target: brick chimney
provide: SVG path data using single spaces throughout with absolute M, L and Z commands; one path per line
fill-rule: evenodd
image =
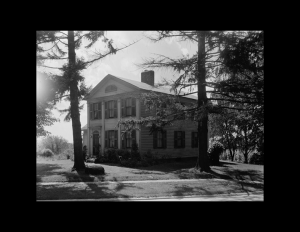
M 154 71 L 151 70 L 147 71 L 149 70 L 145 70 L 145 71 L 141 73 L 141 82 L 148 84 L 152 86 L 154 86 Z

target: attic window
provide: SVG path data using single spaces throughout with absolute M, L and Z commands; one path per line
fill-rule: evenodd
M 114 85 L 110 85 L 105 88 L 105 93 L 110 92 L 117 91 L 117 87 Z

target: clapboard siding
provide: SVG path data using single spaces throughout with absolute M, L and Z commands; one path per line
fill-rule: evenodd
M 189 157 L 198 155 L 198 148 L 191 148 L 191 132 L 197 132 L 197 123 L 191 121 L 187 121 L 183 120 L 184 121 L 177 121 L 174 125 L 165 127 L 164 129 L 167 130 L 167 148 L 163 149 L 159 148 L 160 149 L 153 149 L 153 135 L 150 135 L 149 129 L 145 127 L 142 127 L 141 132 L 141 153 L 145 152 L 149 150 L 153 151 L 154 153 L 158 152 L 158 155 L 166 155 L 172 157 Z M 174 131 L 185 131 L 185 148 L 174 148 Z M 156 109 L 150 111 L 146 109 L 146 105 L 141 103 L 141 117 L 155 116 Z M 186 103 L 192 100 L 182 99 L 181 100 Z
M 172 157 L 186 157 L 197 156 L 198 154 L 198 148 L 192 148 L 191 145 L 191 133 L 197 131 L 197 124 L 193 122 L 189 121 L 178 121 L 176 124 L 175 122 L 173 126 L 168 126 L 164 128 L 167 132 L 167 148 L 163 149 L 154 149 L 153 146 L 153 135 L 149 135 L 149 129 L 145 127 L 142 127 L 141 134 L 141 153 L 151 150 L 155 153 L 157 152 L 159 156 L 164 155 L 166 155 Z M 185 131 L 185 148 L 174 148 L 174 131 Z

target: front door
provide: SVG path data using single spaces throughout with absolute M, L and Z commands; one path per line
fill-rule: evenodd
M 99 154 L 99 134 L 98 132 L 94 132 L 93 135 L 93 156 L 98 156 Z

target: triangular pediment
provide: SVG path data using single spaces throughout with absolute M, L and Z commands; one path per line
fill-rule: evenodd
M 117 78 L 112 75 L 108 74 L 107 76 L 103 78 L 103 80 L 98 83 L 90 93 L 88 97 L 88 99 L 111 96 L 118 94 L 127 93 L 133 91 L 137 89 L 138 88 Z

